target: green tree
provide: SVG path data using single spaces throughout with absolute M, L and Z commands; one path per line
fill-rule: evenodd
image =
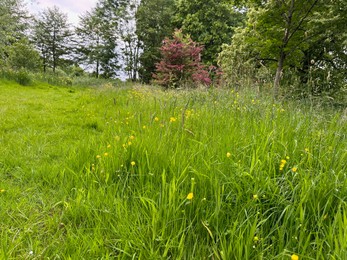
M 148 83 L 152 79 L 152 75 L 156 68 L 156 64 L 160 59 L 160 48 L 165 37 L 171 36 L 174 30 L 174 26 L 172 22 L 172 18 L 174 13 L 174 0 L 142 0 L 136 12 L 136 34 L 141 44 L 141 53 L 139 58 L 141 67 L 139 69 L 139 75 L 141 80 Z
M 234 28 L 241 25 L 243 20 L 243 13 L 234 8 L 230 3 L 231 2 L 216 0 L 180 0 L 176 2 L 175 19 L 175 27 L 180 28 L 186 33 L 190 35 L 194 41 L 196 41 L 204 45 L 204 51 L 202 55 L 202 58 L 205 63 L 216 64 L 218 55 L 220 53 L 222 44 L 226 43 L 230 43 L 234 30 Z
M 115 58 L 118 55 L 115 53 L 116 43 L 116 38 L 109 26 L 106 26 L 98 8 L 94 8 L 91 12 L 87 12 L 80 18 L 80 22 L 76 30 L 76 34 L 78 38 L 78 42 L 76 50 L 77 54 L 77 60 L 85 66 L 92 68 L 95 75 L 98 78 L 100 74 L 106 77 L 115 75 L 114 70 L 118 69 L 118 64 Z
M 16 42 L 25 36 L 25 32 L 28 27 L 28 21 L 29 17 L 25 9 L 25 6 L 22 0 L 1 0 L 0 3 L 0 67 L 6 66 L 6 61 L 8 57 L 7 48 L 9 46 Z
M 53 72 L 55 72 L 57 67 L 63 63 L 64 63 L 64 57 L 71 52 L 71 41 L 72 32 L 69 25 L 67 21 L 67 15 L 60 11 L 58 7 L 54 6 L 53 8 L 48 8 L 41 13 L 38 19 L 35 20 L 33 40 L 37 48 L 40 52 L 43 63 L 43 69 L 45 73 L 48 67 L 52 68 Z
M 30 71 L 36 71 L 39 69 L 40 63 L 40 56 L 39 54 L 29 42 L 28 39 L 24 38 L 19 41 L 8 47 L 8 62 L 10 67 L 15 70 L 19 70 L 24 69 Z
M 345 0 L 337 1 L 307 0 L 309 1 L 289 0 L 272 0 L 260 2 L 252 1 L 248 1 L 247 20 L 246 27 L 238 29 L 232 40 L 232 44 L 224 48 L 220 58 L 224 71 L 231 77 L 236 78 L 240 70 L 257 71 L 265 67 L 273 71 L 273 82 L 274 96 L 276 96 L 280 86 L 280 82 L 285 68 L 295 73 L 299 72 L 302 83 L 306 82 L 309 75 L 313 68 L 327 68 L 329 63 L 333 61 L 335 67 L 339 67 L 343 66 L 341 60 L 345 55 L 343 49 L 346 50 L 346 33 L 338 33 L 341 29 L 346 28 L 346 19 L 344 14 L 346 10 Z M 320 63 L 316 63 L 315 60 L 320 60 Z

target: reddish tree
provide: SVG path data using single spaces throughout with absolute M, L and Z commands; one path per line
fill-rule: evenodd
M 156 73 L 152 74 L 157 84 L 167 87 L 178 87 L 181 85 L 185 85 L 190 84 L 194 86 L 201 84 L 205 85 L 209 85 L 212 83 L 209 73 L 201 61 L 201 53 L 204 48 L 195 42 L 187 35 L 183 35 L 181 30 L 176 30 L 173 35 L 173 39 L 165 38 L 162 46 L 160 49 L 162 58 L 160 62 L 156 64 Z

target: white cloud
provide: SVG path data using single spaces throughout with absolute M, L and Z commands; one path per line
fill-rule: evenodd
M 84 13 L 85 11 L 89 11 L 90 10 L 94 7 L 98 1 L 99 0 L 26 0 L 29 11 L 33 13 L 37 13 L 40 12 L 46 8 L 56 6 L 63 12 L 67 14 L 69 19 L 69 22 L 76 25 L 78 23 L 79 19 L 78 17 Z

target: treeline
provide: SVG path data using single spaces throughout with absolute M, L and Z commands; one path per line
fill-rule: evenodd
M 204 47 L 199 57 L 205 66 L 219 67 L 223 73 L 223 84 L 239 87 L 248 84 L 273 87 L 276 96 L 282 89 L 303 94 L 340 93 L 346 89 L 347 75 L 347 0 L 270 0 L 266 1 L 252 0 L 99 0 L 96 7 L 81 15 L 79 24 L 74 27 L 67 23 L 67 16 L 56 7 L 48 8 L 35 18 L 27 12 L 22 0 L 3 0 L 0 4 L 0 41 L 1 69 L 19 71 L 27 70 L 54 73 L 64 71 L 69 74 L 79 75 L 87 72 L 97 78 L 113 78 L 125 73 L 127 78 L 134 81 L 150 82 L 161 59 L 160 48 L 167 37 L 171 39 L 176 29 L 180 29 L 186 39 L 190 39 Z

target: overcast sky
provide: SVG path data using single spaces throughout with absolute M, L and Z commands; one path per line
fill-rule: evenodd
M 86 11 L 88 11 L 95 6 L 98 0 L 25 0 L 26 3 L 28 8 L 31 13 L 37 13 L 48 7 L 53 7 L 54 5 L 58 7 L 61 11 L 67 14 L 68 14 L 69 22 L 76 25 L 79 21 L 78 17 Z

